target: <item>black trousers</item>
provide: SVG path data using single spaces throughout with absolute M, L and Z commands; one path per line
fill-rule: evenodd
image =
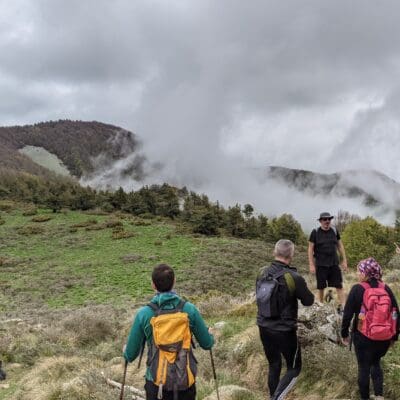
M 154 383 L 150 381 L 146 381 L 145 386 L 146 400 L 158 400 L 158 393 L 159 387 L 154 384 Z M 189 389 L 182 391 L 178 391 L 178 400 L 195 400 L 196 396 L 196 387 L 194 383 Z M 163 391 L 163 400 L 174 400 L 174 395 L 173 391 Z
M 281 332 L 275 331 L 271 331 L 259 326 L 260 336 L 269 365 L 268 384 L 271 400 L 282 400 L 293 387 L 301 370 L 301 352 L 297 337 L 296 331 Z M 280 380 L 280 375 L 282 367 L 282 355 L 285 359 L 287 368 L 286 374 Z
M 354 336 L 354 344 L 358 365 L 358 382 L 361 399 L 369 399 L 370 395 L 369 391 L 370 381 L 370 376 L 372 380 L 375 396 L 383 396 L 383 372 L 380 363 L 381 358 L 387 353 L 390 345 L 390 341 L 374 341 L 369 339 L 360 333 L 355 331 Z

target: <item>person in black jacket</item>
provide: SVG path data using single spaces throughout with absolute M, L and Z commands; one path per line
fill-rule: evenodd
M 278 315 L 271 317 L 265 317 L 265 314 L 258 303 L 257 323 L 261 339 L 269 365 L 268 384 L 271 400 L 280 400 L 284 398 L 294 385 L 301 370 L 301 353 L 297 336 L 298 299 L 306 306 L 311 306 L 314 301 L 314 296 L 307 286 L 304 278 L 299 275 L 294 267 L 290 266 L 294 253 L 294 244 L 289 240 L 281 239 L 275 244 L 274 255 L 275 259 L 270 266 L 262 269 L 257 280 L 257 287 L 260 288 L 260 282 L 267 277 L 280 276 L 276 279 L 279 283 L 276 295 L 279 299 Z M 287 373 L 280 379 L 282 364 L 282 354 L 286 361 Z
M 343 289 L 342 269 L 345 273 L 347 270 L 347 261 L 344 247 L 339 233 L 337 229 L 331 226 L 331 222 L 334 217 L 328 212 L 322 212 L 318 220 L 321 226 L 316 229 L 313 229 L 310 235 L 308 247 L 308 255 L 310 272 L 316 275 L 318 294 L 318 300 L 322 303 L 324 300 L 324 289 L 327 287 L 334 287 L 336 290 L 341 309 L 345 306 L 345 293 Z M 339 260 L 338 253 L 340 254 L 342 261 L 339 266 Z
M 351 339 L 353 340 L 358 364 L 358 382 L 361 399 L 369 399 L 369 388 L 370 376 L 372 380 L 375 394 L 375 399 L 383 399 L 383 372 L 380 363 L 381 358 L 384 356 L 393 342 L 398 340 L 400 325 L 396 314 L 392 316 L 397 319 L 397 327 L 396 332 L 391 339 L 379 341 L 370 339 L 362 334 L 358 329 L 361 324 L 359 318 L 365 290 L 360 282 L 367 282 L 373 288 L 377 288 L 382 280 L 382 268 L 373 257 L 360 261 L 357 267 L 359 278 L 359 283 L 353 286 L 349 294 L 344 310 L 341 332 L 342 340 L 345 345 L 349 344 Z M 388 285 L 384 286 L 391 300 L 392 307 L 398 310 L 398 303 L 392 291 Z M 353 316 L 352 339 L 349 334 L 349 330 Z

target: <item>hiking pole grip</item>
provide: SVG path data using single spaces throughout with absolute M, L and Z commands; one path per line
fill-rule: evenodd
M 124 369 L 123 378 L 121 387 L 120 398 L 118 399 L 123 400 L 124 395 L 124 391 L 126 378 L 128 362 L 129 361 L 125 360 Z
M 219 393 L 218 383 L 217 378 L 214 361 L 212 350 L 212 349 L 209 350 L 210 352 L 211 363 L 212 367 L 213 375 L 215 383 L 217 398 L 217 400 L 220 400 Z

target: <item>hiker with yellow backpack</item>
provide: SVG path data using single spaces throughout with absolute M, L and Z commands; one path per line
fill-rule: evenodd
M 164 263 L 154 267 L 152 274 L 152 287 L 157 292 L 148 305 L 140 308 L 135 318 L 124 351 L 124 357 L 127 362 L 133 362 L 140 354 L 145 341 L 148 347 L 147 364 L 145 388 L 146 400 L 194 400 L 196 396 L 195 380 L 197 368 L 197 362 L 194 357 L 192 349 L 192 333 L 202 349 L 210 350 L 214 343 L 214 339 L 197 308 L 189 302 L 185 301 L 174 292 L 175 277 L 173 269 Z
M 385 356 L 389 348 L 398 338 L 400 330 L 398 315 L 398 303 L 390 287 L 382 281 L 382 269 L 380 265 L 374 258 L 370 257 L 359 262 L 357 267 L 359 282 L 351 288 L 344 310 L 341 332 L 342 340 L 345 345 L 349 345 L 353 341 L 358 364 L 358 381 L 360 396 L 362 400 L 370 399 L 370 377 L 372 380 L 375 400 L 383 400 L 383 373 L 380 363 L 381 358 Z M 349 329 L 353 318 L 352 335 L 349 334 Z

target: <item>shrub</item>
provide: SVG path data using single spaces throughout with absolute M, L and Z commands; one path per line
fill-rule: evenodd
M 123 227 L 123 222 L 119 220 L 113 219 L 111 219 L 105 222 L 105 226 L 106 228 L 110 228 Z
M 361 260 L 369 257 L 373 257 L 383 266 L 387 265 L 393 253 L 393 242 L 392 238 L 393 232 L 379 223 L 371 217 L 368 217 L 362 220 L 352 222 L 347 225 L 342 235 L 342 239 L 345 247 L 348 260 L 350 267 L 354 266 Z
M 101 216 L 105 216 L 109 214 L 108 212 L 104 211 L 105 210 L 98 208 L 94 208 L 96 209 L 84 211 L 84 213 L 88 215 Z
M 32 216 L 36 215 L 38 210 L 37 209 L 36 207 L 28 207 L 24 209 L 22 213 L 23 216 Z
M 62 323 L 63 327 L 69 332 L 74 335 L 75 342 L 80 346 L 84 346 L 92 344 L 98 344 L 106 340 L 115 336 L 115 329 L 113 325 L 113 321 L 111 321 L 105 316 L 100 313 L 91 315 L 83 311 L 75 314 L 64 319 Z
M 150 221 L 142 219 L 143 218 L 133 218 L 130 223 L 133 225 L 138 226 L 150 226 L 153 224 Z
M 395 269 L 399 270 L 400 268 L 400 255 L 396 254 L 391 258 L 391 259 L 387 265 L 387 267 L 391 269 Z
M 142 260 L 143 256 L 142 256 L 138 254 L 127 254 L 129 255 L 122 256 L 121 259 L 124 263 L 133 263 Z
M 1 201 L 0 202 L 0 211 L 3 211 L 8 212 L 16 208 L 16 204 L 13 201 L 3 200 Z
M 219 221 L 217 214 L 211 208 L 202 214 L 198 215 L 194 222 L 193 232 L 211 236 L 212 235 L 218 235 L 219 233 L 218 227 Z
M 40 215 L 33 217 L 31 220 L 32 222 L 36 222 L 40 223 L 42 222 L 46 222 L 52 219 L 50 216 L 46 215 Z
M 27 225 L 17 228 L 17 230 L 18 234 L 23 235 L 31 235 L 40 234 L 44 233 L 44 229 L 42 226 L 34 225 Z
M 272 220 L 271 224 L 273 235 L 274 241 L 277 241 L 281 239 L 287 239 L 291 240 L 294 244 L 305 244 L 307 241 L 306 237 L 299 222 L 290 214 L 284 214 L 279 217 Z
M 135 233 L 130 231 L 120 230 L 116 231 L 114 231 L 112 235 L 112 239 L 116 240 L 130 238 L 135 236 Z
M 13 267 L 21 263 L 21 260 L 17 259 L 9 258 L 0 256 L 0 266 L 9 267 Z
M 93 224 L 95 225 L 92 225 L 85 227 L 85 230 L 88 231 L 92 231 L 101 230 L 105 228 L 105 226 L 103 225 L 97 224 Z
M 72 225 L 71 228 L 75 228 L 86 227 L 94 225 L 98 223 L 99 222 L 95 219 L 88 219 L 88 220 L 78 223 Z

